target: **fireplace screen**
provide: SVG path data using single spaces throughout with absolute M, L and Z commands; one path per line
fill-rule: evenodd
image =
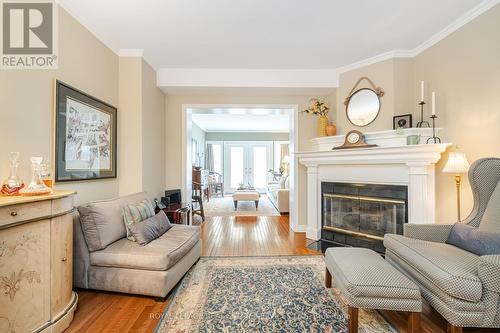
M 391 233 L 402 234 L 403 230 L 403 225 L 407 220 L 407 188 L 403 186 L 362 184 L 322 183 L 322 209 L 323 229 L 334 231 L 351 235 L 377 239 L 382 239 L 385 233 Z

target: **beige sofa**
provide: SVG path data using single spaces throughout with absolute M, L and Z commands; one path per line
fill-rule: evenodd
M 289 180 L 287 175 L 284 175 L 280 182 L 274 182 L 268 183 L 267 188 L 267 193 L 268 197 L 271 202 L 276 208 L 280 213 L 289 213 Z
M 83 217 L 77 212 L 74 218 L 74 264 L 73 271 L 75 287 L 145 295 L 160 297 L 165 297 L 199 258 L 201 253 L 200 228 L 195 226 L 175 225 L 159 238 L 143 246 L 131 241 L 126 238 L 126 231 L 123 221 L 122 211 L 125 205 L 137 203 L 148 197 L 144 192 L 115 199 L 90 203 L 78 207 L 78 211 L 85 213 Z

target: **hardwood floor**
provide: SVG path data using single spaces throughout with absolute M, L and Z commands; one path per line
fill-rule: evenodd
M 241 217 L 216 217 L 208 218 L 202 226 L 203 256 L 259 256 L 282 255 L 299 255 L 318 254 L 319 252 L 308 249 L 309 242 L 303 233 L 294 233 L 289 229 L 288 216 L 264 217 Z M 171 294 L 163 302 L 147 297 L 97 291 L 77 290 L 80 299 L 78 305 L 73 322 L 66 332 L 153 332 L 165 308 L 171 300 Z M 426 305 L 422 318 L 422 332 L 430 333 L 434 332 L 439 333 L 446 332 L 446 323 L 440 315 Z M 383 310 L 382 314 L 402 333 L 406 332 L 407 324 L 407 314 Z M 476 329 L 464 329 L 464 332 L 498 332 L 498 330 Z

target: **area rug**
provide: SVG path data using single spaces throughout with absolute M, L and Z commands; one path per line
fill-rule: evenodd
M 259 208 L 256 210 L 254 201 L 240 201 L 238 204 L 238 209 L 235 211 L 232 196 L 218 197 L 210 198 L 209 202 L 204 202 L 204 206 L 205 216 L 275 216 L 279 216 L 280 214 L 266 195 L 261 195 L 259 202 Z
M 162 316 L 156 331 L 162 333 L 224 332 L 347 332 L 347 306 L 337 289 L 325 289 L 324 284 L 324 274 L 325 266 L 323 256 L 295 256 L 286 257 L 204 257 L 191 269 L 180 284 L 172 300 Z M 359 315 L 360 332 L 395 332 L 378 312 L 369 310 L 360 310 Z

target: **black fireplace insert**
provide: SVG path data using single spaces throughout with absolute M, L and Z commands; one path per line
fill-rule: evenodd
M 321 197 L 322 201 L 321 212 L 322 229 L 321 236 L 322 249 L 333 246 L 350 246 L 370 248 L 380 253 L 384 253 L 383 238 L 386 233 L 402 234 L 404 225 L 408 220 L 407 186 L 374 184 L 346 183 L 332 182 L 321 182 Z

